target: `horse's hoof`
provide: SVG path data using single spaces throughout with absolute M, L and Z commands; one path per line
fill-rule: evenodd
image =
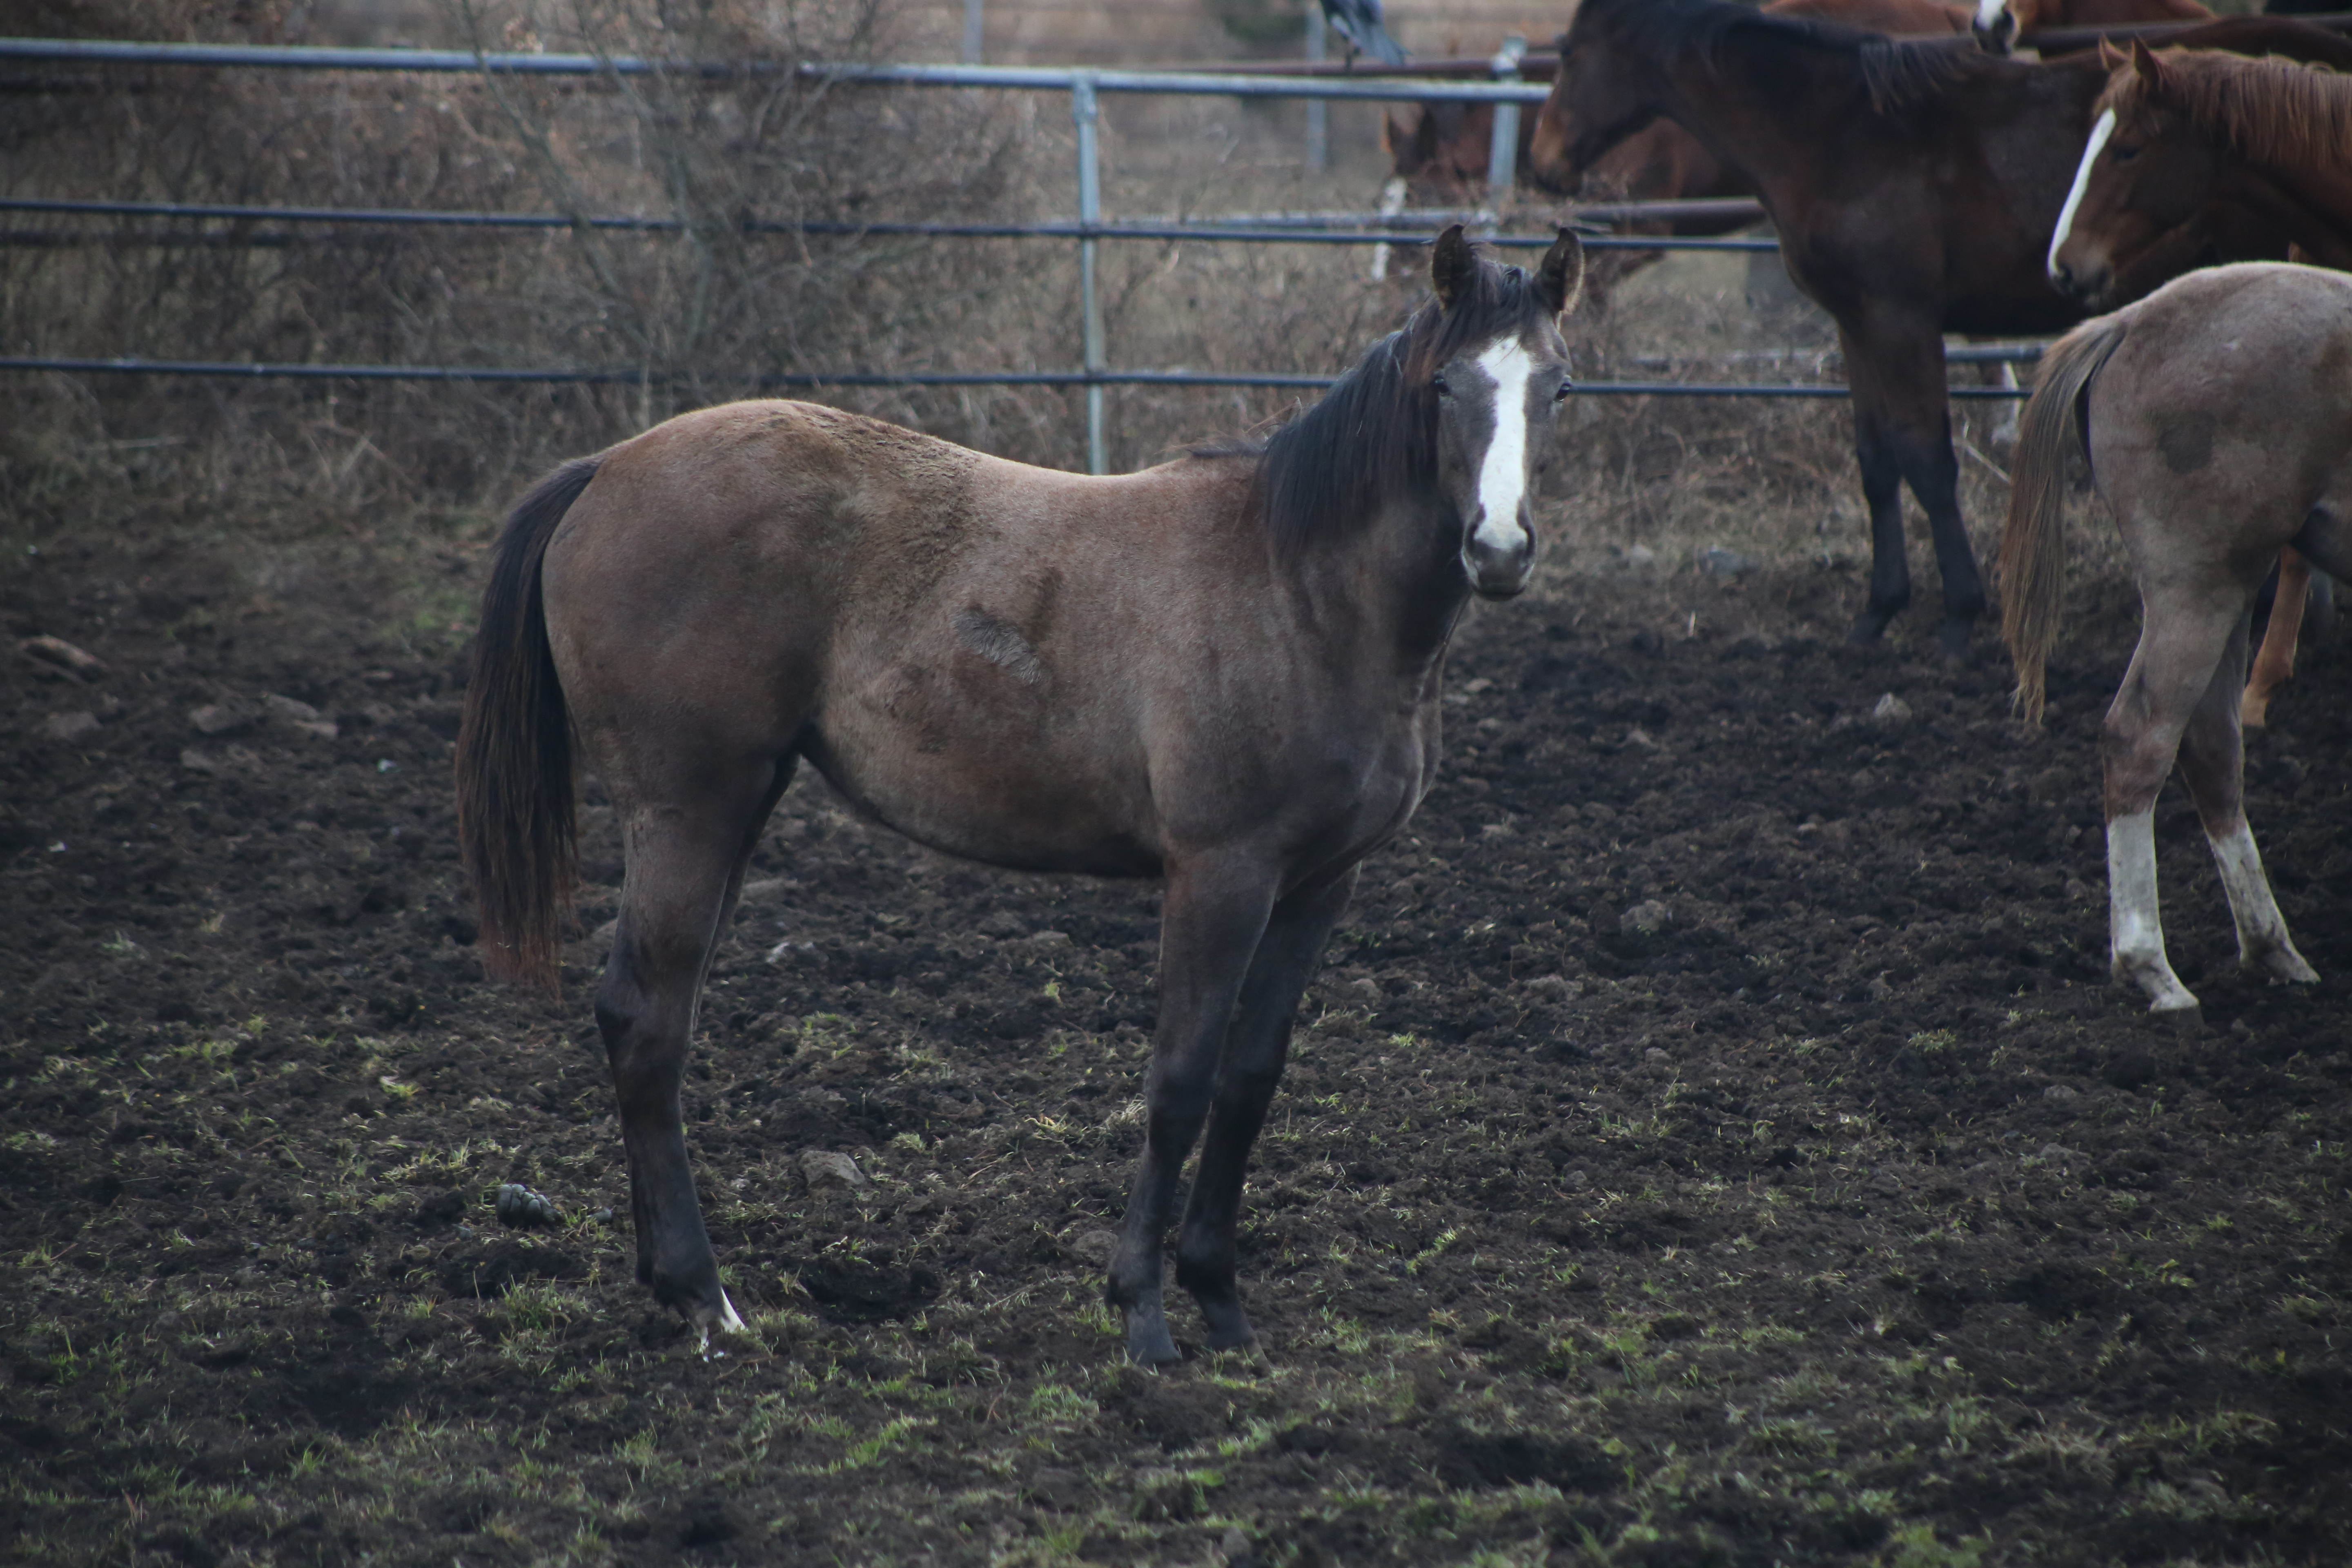
M 1163 1311 L 1156 1304 L 1131 1309 L 1128 1315 L 1127 1356 L 1131 1363 L 1142 1366 L 1157 1368 L 1180 1364 L 1182 1359 L 1171 1335 Z
M 1889 605 L 1869 605 L 1852 624 L 1846 636 L 1847 644 L 1858 647 L 1872 647 L 1879 645 L 1887 628 L 1906 606 L 1906 603 Z
M 1971 648 L 1973 626 L 1972 620 L 1947 618 L 1939 628 L 1939 646 L 1944 658 L 1955 661 L 1966 659 Z
M 2293 947 L 2284 947 L 2271 951 L 2256 960 L 2245 965 L 2247 969 L 2264 973 L 2273 984 L 2315 984 L 2320 977 Z
M 688 1321 L 698 1329 L 698 1348 L 700 1358 L 706 1361 L 725 1356 L 725 1348 L 713 1348 L 712 1338 L 713 1332 L 730 1337 L 749 1337 L 750 1331 L 722 1289 L 718 1294 L 717 1310 L 703 1308 L 688 1312 Z

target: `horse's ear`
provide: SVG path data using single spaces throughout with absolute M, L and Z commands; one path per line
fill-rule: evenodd
M 2131 64 L 2136 75 L 2152 84 L 2162 82 L 2164 68 L 2159 59 L 2141 39 L 2136 37 L 2131 40 Z
M 2096 47 L 2102 68 L 2111 73 L 2129 63 L 2130 56 L 2103 36 L 2099 39 Z
M 1554 245 L 1547 250 L 1535 279 L 1538 296 L 1557 319 L 1571 311 L 1580 297 L 1586 268 L 1586 258 L 1580 238 L 1570 228 L 1560 226 Z
M 1432 264 L 1432 285 L 1442 309 L 1449 309 L 1471 288 L 1479 262 L 1461 224 L 1449 225 L 1434 243 Z

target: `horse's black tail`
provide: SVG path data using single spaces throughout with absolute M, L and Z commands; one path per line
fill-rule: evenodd
M 572 460 L 541 481 L 512 510 L 500 533 L 484 596 L 455 764 L 461 859 L 478 900 L 481 957 L 491 974 L 554 988 L 559 972 L 562 928 L 576 871 L 572 722 L 547 637 L 540 573 L 554 529 L 596 474 L 600 458 Z

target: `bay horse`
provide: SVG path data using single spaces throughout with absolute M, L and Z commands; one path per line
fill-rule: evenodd
M 617 1090 L 640 1281 L 702 1332 L 740 1330 L 700 1215 L 679 1120 L 679 1090 L 698 994 L 763 825 L 803 759 L 866 813 L 932 848 L 1022 870 L 1164 879 L 1158 1023 L 1148 1081 L 1146 1142 L 1107 1282 L 1137 1362 L 1178 1360 L 1163 1307 L 1162 1248 L 1182 1163 L 1207 1128 L 1177 1247 L 1177 1280 L 1197 1299 L 1213 1348 L 1255 1342 L 1237 1288 L 1235 1232 L 1246 1160 L 1282 1073 L 1296 1007 L 1366 856 L 1404 827 L 1438 767 L 1443 662 L 1465 602 L 1517 595 L 1532 571 L 1532 485 L 1557 450 L 1554 413 L 1570 391 L 1560 322 L 1581 284 L 1581 247 L 1564 229 L 1533 276 L 1477 256 L 1457 225 L 1433 247 L 1433 296 L 1310 408 L 1262 442 L 1216 445 L 1129 476 L 1087 478 L 1003 460 L 857 415 L 793 401 L 744 402 L 688 414 L 554 472 L 513 509 L 495 548 L 456 760 L 462 854 L 481 910 L 481 956 L 493 974 L 552 985 L 573 862 L 573 748 L 605 780 L 626 846 L 618 923 L 593 1005 Z
M 2191 272 L 2124 310 L 2081 324 L 2044 354 L 2012 459 L 2013 489 L 2000 550 L 2004 637 L 2016 667 L 2018 701 L 2031 721 L 2042 716 L 2046 663 L 2061 627 L 2066 458 L 2081 450 L 2116 521 L 2142 599 L 2142 636 L 2101 729 L 2114 973 L 2145 990 L 2154 1012 L 2196 1007 L 2166 956 L 2158 910 L 2152 806 L 2177 758 L 2202 822 L 2234 918 L 2242 967 L 2282 982 L 2315 982 L 2280 916 L 2243 813 L 2241 704 L 2252 600 L 2283 546 L 2339 577 L 2352 571 L 2352 276 L 2293 265 L 2242 264 Z
M 1943 584 L 1942 647 L 1961 654 L 1987 599 L 1957 500 L 1958 463 L 1950 437 L 1943 333 L 2000 335 L 2054 331 L 2078 320 L 2082 308 L 2055 290 L 2044 268 L 2047 247 L 2105 75 L 2095 58 L 2038 65 L 1996 56 L 1961 40 L 1890 40 L 1814 21 L 1765 16 L 1727 0 L 1584 0 L 1567 35 L 1537 142 L 1551 141 L 1570 167 L 1584 167 L 1623 137 L 1662 117 L 1675 120 L 1751 181 L 1778 230 L 1790 278 L 1836 321 L 1850 382 L 1857 459 L 1872 531 L 1873 566 L 1867 604 L 1849 633 L 1854 642 L 1874 642 L 1911 595 L 1899 498 L 1906 482 L 1927 515 Z M 2296 47 L 2326 36 L 2300 24 L 2246 17 L 2207 24 L 2186 37 L 2235 49 Z M 2257 255 L 2284 256 L 2284 238 L 2272 234 Z

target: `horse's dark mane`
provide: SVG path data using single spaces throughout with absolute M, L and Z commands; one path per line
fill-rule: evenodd
M 1320 399 L 1258 444 L 1228 443 L 1194 448 L 1196 457 L 1258 456 L 1251 508 L 1269 532 L 1278 558 L 1294 561 L 1310 543 L 1334 536 L 1369 519 L 1384 497 L 1428 490 L 1435 482 L 1436 462 L 1433 375 L 1465 349 L 1549 314 L 1523 268 L 1482 261 L 1461 297 L 1443 311 L 1433 299 L 1418 309 L 1402 329 L 1382 339 Z
M 1710 69 L 1718 68 L 1721 52 L 1735 33 L 1752 31 L 1851 59 L 1874 111 L 1884 112 L 1916 103 L 1944 86 L 1982 70 L 1990 59 L 1969 37 L 1893 39 L 1824 20 L 1765 13 L 1730 0 L 1585 0 L 1579 18 L 1607 19 L 1639 52 L 1663 59 L 1693 58 Z M 1791 93 L 1805 90 L 1803 82 L 1790 82 Z

